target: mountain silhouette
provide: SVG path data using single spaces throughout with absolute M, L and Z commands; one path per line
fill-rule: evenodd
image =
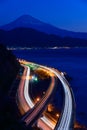
M 55 46 L 60 47 L 87 47 L 87 40 L 79 39 L 79 38 L 63 37 L 65 38 L 55 35 L 48 34 L 35 30 L 36 29 L 24 28 L 18 28 L 8 31 L 0 30 L 0 43 L 2 43 L 6 46 L 11 47 L 32 47 L 30 48 L 34 47 L 32 48 L 37 47 L 35 48 L 39 47 L 43 48 L 44 46 L 44 48 L 49 47 L 57 47 Z
M 42 32 L 49 34 L 57 35 L 63 37 L 69 37 L 76 38 L 87 39 L 87 33 L 74 32 L 61 29 L 60 29 L 49 24 L 43 22 L 29 15 L 24 15 L 18 18 L 14 21 L 10 23 L 3 26 L 0 26 L 0 29 L 7 31 L 17 28 L 31 28 L 36 30 Z

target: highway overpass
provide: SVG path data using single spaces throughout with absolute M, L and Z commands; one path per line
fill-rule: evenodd
M 50 86 L 45 95 L 40 102 L 39 102 L 33 107 L 34 106 L 30 107 L 33 108 L 27 112 L 22 119 L 23 120 L 25 121 L 28 126 L 32 121 L 36 120 L 35 119 L 42 111 L 48 103 L 49 98 L 52 94 L 53 92 L 54 94 L 55 86 L 54 88 L 55 84 L 55 79 L 53 75 L 52 77 L 52 73 L 53 74 L 59 79 L 62 84 L 62 85 L 64 92 L 64 102 L 63 109 L 61 114 L 60 119 L 55 128 L 53 126 L 52 129 L 59 130 L 73 130 L 74 121 L 75 109 L 75 103 L 73 94 L 69 84 L 62 73 L 54 69 L 46 67 L 41 65 L 35 64 L 36 65 L 45 69 L 46 70 L 47 70 L 51 73 L 51 81 L 52 81 Z M 29 101 L 28 97 L 29 98 L 28 92 L 24 92 L 24 93 L 28 93 L 26 94 L 25 95 L 25 99 L 28 105 L 30 104 Z M 25 85 L 25 89 L 27 84 L 30 82 L 26 82 Z M 28 69 L 27 71 L 29 75 L 29 67 L 26 69 Z M 43 118 L 45 117 L 42 117 L 41 120 L 45 120 Z M 28 62 L 29 64 L 31 63 L 29 62 Z M 26 90 L 27 91 L 28 87 Z M 33 62 L 32 64 L 34 64 Z

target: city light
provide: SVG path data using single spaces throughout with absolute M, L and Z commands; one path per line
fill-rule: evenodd
M 38 79 L 34 74 L 32 77 L 32 81 L 36 81 L 37 83 Z
M 43 91 L 43 94 L 45 94 L 45 91 Z
M 59 114 L 57 112 L 56 117 L 60 118 L 59 117 Z
M 40 99 L 39 97 L 35 100 L 37 100 L 37 102 L 41 100 Z

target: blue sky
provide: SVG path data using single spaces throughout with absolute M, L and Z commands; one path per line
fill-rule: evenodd
M 10 22 L 14 20 L 20 16 L 25 14 L 29 14 L 30 15 L 47 23 L 49 23 L 57 27 L 68 30 L 84 32 L 87 32 L 87 0 L 0 0 L 0 25 L 3 25 Z

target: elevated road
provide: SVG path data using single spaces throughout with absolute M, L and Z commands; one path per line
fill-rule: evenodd
M 32 100 L 29 95 L 29 83 L 30 69 L 28 66 L 24 65 L 21 65 L 24 67 L 24 71 L 22 76 L 21 79 L 17 92 L 16 96 L 17 98 L 16 97 L 17 100 L 16 101 L 21 114 L 22 115 L 23 115 L 29 111 L 30 114 L 30 111 L 29 110 L 33 111 L 32 110 L 34 109 L 32 109 L 35 105 L 32 101 Z M 39 121 L 39 126 L 43 124 L 44 121 L 44 125 L 46 129 L 44 130 L 50 130 L 54 129 L 55 125 L 50 122 L 46 117 L 43 117 L 37 121 Z M 29 124 L 27 122 L 26 120 L 26 124 Z M 25 116 L 24 118 L 21 120 L 24 120 Z M 42 103 L 43 105 L 43 102 Z
M 63 87 L 64 93 L 64 105 L 62 113 L 60 119 L 55 128 L 55 130 L 73 130 L 73 125 L 72 125 L 74 121 L 73 113 L 74 109 L 72 108 L 74 108 L 74 104 L 73 95 L 69 84 L 65 78 L 63 74 L 58 71 L 55 70 L 51 68 L 46 67 L 41 65 L 35 64 L 36 65 L 37 65 L 49 71 L 55 75 L 61 82 Z M 42 113 L 42 109 L 43 109 L 45 105 L 47 105 L 49 97 L 51 96 L 54 91 L 55 81 L 54 77 L 52 75 L 52 81 L 50 86 L 45 95 L 40 102 L 37 103 L 35 107 L 31 110 L 32 111 L 28 113 L 24 116 L 23 121 L 24 119 L 27 125 L 31 123 L 36 118 L 38 114 L 40 114 L 41 111 Z M 28 99 L 29 96 L 27 92 L 27 97 L 25 94 L 26 98 L 25 97 L 27 104 L 29 100 Z M 44 120 L 43 118 L 40 120 Z
M 39 114 L 42 115 L 40 113 L 43 111 L 45 106 L 47 105 L 49 100 L 50 100 L 50 98 L 54 92 L 55 88 L 55 78 L 56 77 L 52 76 L 52 74 L 50 71 L 49 76 L 51 73 L 51 81 L 50 85 L 47 91 L 41 100 L 35 105 L 33 109 L 32 109 L 28 112 L 26 113 L 22 120 L 24 120 L 26 123 L 26 125 L 30 124 Z
M 28 92 L 30 91 L 28 91 L 29 87 L 29 82 L 30 68 L 24 65 L 21 65 L 24 67 L 24 71 L 22 76 L 21 79 L 19 86 L 17 90 L 16 98 L 17 96 L 16 101 L 21 114 L 24 115 L 27 111 L 31 110 L 29 109 L 32 108 L 34 105 L 31 100 Z
M 74 119 L 73 115 L 74 117 L 73 111 L 75 110 L 73 109 L 75 104 L 73 97 L 74 98 L 69 84 L 65 78 L 63 74 L 58 71 L 55 70 L 47 67 L 43 67 L 46 69 L 50 70 L 52 72 L 58 77 L 62 84 L 64 92 L 64 107 L 61 115 L 60 120 L 57 124 L 55 128 L 55 130 L 73 130 Z
M 20 112 L 22 115 L 29 110 L 29 106 L 26 101 L 24 97 L 24 93 L 25 79 L 27 78 L 25 78 L 27 74 L 27 68 L 28 67 L 24 66 L 24 71 L 20 81 L 19 86 L 17 90 L 16 97 L 16 102 L 20 111 Z

